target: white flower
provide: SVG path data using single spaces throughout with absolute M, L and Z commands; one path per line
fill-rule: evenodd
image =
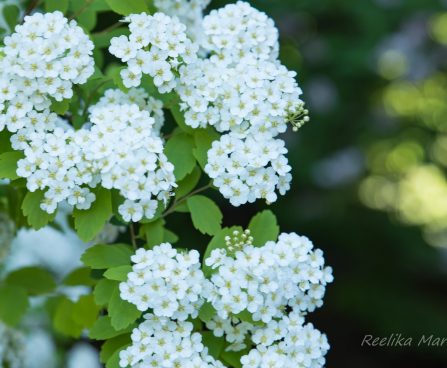
M 161 12 L 173 17 L 174 16 L 178 17 L 183 24 L 187 26 L 186 31 L 189 37 L 195 41 L 199 41 L 204 37 L 203 26 L 203 10 L 207 7 L 211 0 L 154 0 L 155 7 Z
M 163 243 L 150 250 L 139 249 L 132 258 L 134 264 L 132 272 L 128 274 L 128 278 L 126 282 L 120 284 L 121 297 L 125 300 L 136 305 L 139 310 L 144 311 L 151 309 L 156 316 L 165 317 L 181 320 L 185 320 L 190 316 L 197 317 L 198 311 L 203 303 L 202 293 L 206 286 L 205 278 L 200 268 L 199 254 L 195 250 L 185 253 L 180 253 L 168 243 Z
M 209 355 L 207 350 L 202 343 L 202 338 L 200 334 L 193 331 L 193 327 L 192 323 L 183 321 L 173 321 L 165 317 L 159 317 L 152 314 L 146 314 L 144 317 L 146 320 L 133 330 L 131 337 L 133 344 L 120 352 L 120 367 L 138 367 L 142 366 L 155 367 L 179 367 L 224 368 L 224 365 Z
M 290 182 L 291 178 L 290 172 L 291 168 L 288 164 L 287 159 L 284 155 L 287 151 L 282 140 L 270 138 L 254 137 L 241 138 L 236 134 L 226 134 L 212 144 L 212 148 L 208 152 L 208 162 L 204 170 L 213 180 L 214 185 L 219 188 L 222 195 L 229 200 L 235 207 L 261 198 L 270 203 L 275 202 L 277 198 L 276 190 L 283 194 Z
M 172 18 L 162 13 L 157 13 L 150 15 L 144 14 L 132 14 L 125 18 L 129 23 L 130 36 L 121 36 L 112 38 L 109 52 L 128 64 L 128 68 L 121 71 L 121 75 L 124 85 L 129 88 L 139 86 L 143 74 L 148 74 L 154 79 L 154 83 L 161 93 L 170 92 L 177 84 L 174 73 L 178 71 L 179 66 L 193 62 L 195 58 L 198 47 L 193 45 L 192 41 L 188 39 L 185 32 L 187 28 L 176 17 Z
M 182 100 L 187 124 L 195 128 L 211 125 L 221 132 L 234 131 L 245 136 L 268 136 L 273 137 L 285 131 L 290 114 L 297 111 L 302 104 L 300 97 L 302 92 L 295 80 L 296 73 L 287 70 L 278 60 L 278 32 L 272 20 L 263 13 L 251 7 L 248 3 L 239 2 L 214 11 L 203 19 L 205 37 L 201 46 L 207 51 L 209 56 L 194 63 L 180 67 L 180 83 L 176 89 Z M 199 120 L 197 114 L 203 113 Z
M 159 131 L 164 119 L 160 101 L 150 98 L 143 90 L 135 89 L 126 94 L 117 90 L 108 90 L 98 103 L 89 108 L 91 122 L 81 129 L 76 131 L 62 119 L 47 110 L 37 112 L 33 110 L 20 120 L 26 125 L 10 138 L 14 149 L 24 150 L 25 158 L 18 162 L 17 174 L 27 179 L 27 187 L 29 191 L 45 190 L 45 198 L 41 208 L 51 214 L 56 210 L 59 203 L 65 201 L 80 210 L 87 210 L 96 199 L 90 188 L 100 185 L 107 189 L 117 189 L 125 201 L 119 208 L 119 212 L 125 220 L 137 222 L 143 218 L 152 219 L 158 207 L 158 201 L 167 199 L 175 185 L 174 168 L 163 153 L 163 142 L 159 135 Z
M 72 86 L 76 84 L 84 84 L 94 71 L 93 44 L 81 28 L 77 26 L 75 21 L 68 21 L 61 12 L 42 14 L 37 12 L 31 16 L 25 16 L 23 24 L 17 26 L 14 33 L 4 39 L 5 46 L 0 50 L 4 56 L 0 60 L 0 116 L 6 116 L 0 120 L 0 128 L 4 129 L 1 121 L 5 121 L 7 129 L 14 133 L 29 123 L 29 116 L 33 110 L 42 111 L 50 106 L 50 96 L 58 101 L 73 97 Z M 20 90 L 20 94 L 15 93 Z
M 210 257 L 204 261 L 208 267 L 216 268 L 216 272 L 211 277 L 212 289 L 208 291 L 207 299 L 217 311 L 218 316 L 224 319 L 230 316 L 235 316 L 247 309 L 253 316 L 253 320 L 267 323 L 277 318 L 283 317 L 287 307 L 300 311 L 311 311 L 322 304 L 326 283 L 332 281 L 330 277 L 325 277 L 325 273 L 331 276 L 331 268 L 325 268 L 321 250 L 312 251 L 312 243 L 306 238 L 293 233 L 280 235 L 277 242 L 270 241 L 261 247 L 255 247 L 251 245 L 251 240 L 246 233 L 242 235 L 236 232 L 233 239 L 227 240 L 227 245 L 230 255 L 224 255 L 222 250 L 213 252 Z

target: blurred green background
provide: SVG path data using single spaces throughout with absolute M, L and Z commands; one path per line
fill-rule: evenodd
M 334 267 L 335 283 L 329 286 L 324 307 L 310 317 L 320 329 L 328 334 L 332 348 L 328 356 L 328 367 L 342 368 L 351 367 L 447 367 L 447 347 L 418 347 L 417 342 L 422 334 L 447 337 L 447 184 L 446 177 L 447 155 L 447 0 L 251 0 L 251 4 L 272 16 L 280 29 L 282 47 L 281 60 L 290 68 L 298 71 L 298 77 L 311 113 L 311 122 L 294 135 L 291 131 L 286 137 L 294 174 L 293 189 L 273 206 L 283 231 L 295 231 L 308 236 L 325 251 L 327 262 Z M 393 333 L 414 338 L 413 347 L 361 347 L 364 334 L 388 336 Z M 224 206 L 228 223 L 244 223 L 258 209 L 253 207 L 234 209 Z M 230 1 L 212 1 L 215 8 Z

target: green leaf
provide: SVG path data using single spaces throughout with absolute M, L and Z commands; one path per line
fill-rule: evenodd
M 142 231 L 144 231 L 144 235 L 146 239 L 147 245 L 150 249 L 151 248 L 162 243 L 163 243 L 165 230 L 164 229 L 165 221 L 162 219 L 158 219 L 158 220 L 142 225 Z
M 170 162 L 174 165 L 174 173 L 177 180 L 182 180 L 188 174 L 192 172 L 195 166 L 195 159 L 192 153 L 194 146 L 194 142 L 193 137 L 185 133 L 180 133 L 174 135 L 167 141 L 164 152 L 168 158 Z
M 83 330 L 83 326 L 75 321 L 74 317 L 75 313 L 75 303 L 70 300 L 66 298 L 62 298 L 59 302 L 56 308 L 55 314 L 53 318 L 53 326 L 55 330 L 64 335 L 76 338 L 80 337 Z
M 18 286 L 28 291 L 27 292 L 31 295 L 37 295 L 49 293 L 55 289 L 56 284 L 52 275 L 48 271 L 41 268 L 35 267 L 27 267 L 12 272 L 8 274 L 5 280 L 6 284 L 13 286 Z
M 116 350 L 107 361 L 106 366 L 106 368 L 120 368 L 119 362 L 120 360 L 119 354 L 120 354 L 121 349 L 117 350 Z
M 213 141 L 218 140 L 220 136 L 212 127 L 207 129 L 197 129 L 194 133 L 194 137 L 195 147 L 192 153 L 203 170 L 206 165 L 208 160 L 208 152 L 212 145 Z
M 121 281 L 126 281 L 128 273 L 132 271 L 132 266 L 128 265 L 121 265 L 123 266 L 119 266 L 108 269 L 104 274 L 104 278 L 105 277 L 110 280 Z
M 92 192 L 96 195 L 96 199 L 89 210 L 80 210 L 76 209 L 73 211 L 74 225 L 81 240 L 86 242 L 90 241 L 101 232 L 105 225 L 112 215 L 112 203 L 111 192 L 103 188 L 98 188 Z
M 195 195 L 188 199 L 187 202 L 188 207 L 191 213 L 191 217 L 195 228 L 204 234 L 215 235 L 221 229 L 221 225 L 223 216 L 218 206 L 210 199 L 204 196 L 200 195 Z
M 128 333 L 132 331 L 134 327 L 134 324 L 122 330 L 116 330 L 112 327 L 111 322 L 111 318 L 108 316 L 103 316 L 99 317 L 90 330 L 89 335 L 90 338 L 96 340 L 106 340 L 121 335 Z
M 93 292 L 94 296 L 95 303 L 100 306 L 104 306 L 108 304 L 111 298 L 113 291 L 118 288 L 118 284 L 116 281 L 105 279 L 101 279 L 95 287 Z
M 51 110 L 52 111 L 59 115 L 63 115 L 68 111 L 70 104 L 71 99 L 65 99 L 61 101 L 59 101 L 53 100 L 50 108 Z
M 81 257 L 81 261 L 87 266 L 93 269 L 106 269 L 119 266 L 126 265 L 130 265 L 130 258 L 133 253 L 132 247 L 124 244 L 116 244 L 110 245 L 100 244 L 89 248 L 85 251 Z
M 111 11 L 110 10 L 110 8 L 106 1 L 107 0 L 94 0 L 93 3 L 91 3 L 90 7 L 97 12 Z
M 3 7 L 3 16 L 11 31 L 14 30 L 14 29 L 17 24 L 19 20 L 20 10 L 18 6 L 14 5 L 10 4 L 12 5 L 7 5 Z
M 77 19 L 79 25 L 83 27 L 86 31 L 90 31 L 94 28 L 95 28 L 97 21 L 97 16 L 95 10 L 90 7 L 88 7 L 88 8 L 78 15 L 76 19 Z
M 120 330 L 124 329 L 133 323 L 141 316 L 141 312 L 136 308 L 136 306 L 120 298 L 120 292 L 117 287 L 113 292 L 109 303 L 108 310 L 109 315 L 111 318 L 111 323 L 112 327 L 116 330 Z
M 49 214 L 41 209 L 40 205 L 44 199 L 44 192 L 39 190 L 33 192 L 27 192 L 24 199 L 21 207 L 24 215 L 27 219 L 28 224 L 34 229 L 37 230 L 44 227 L 50 222 L 54 220 L 57 213 Z
M 262 246 L 268 241 L 276 241 L 278 237 L 280 229 L 279 228 L 276 217 L 271 210 L 264 210 L 253 217 L 248 227 L 254 240 L 253 243 L 256 246 Z
M 19 151 L 10 151 L 12 152 L 7 152 L 0 154 L 0 179 L 9 179 L 14 180 L 20 177 L 16 173 L 17 168 L 17 164 L 20 159 L 24 158 L 23 152 Z
M 154 4 L 154 0 L 144 0 L 146 3 L 151 13 L 153 13 L 157 12 L 158 9 L 156 8 Z
M 242 365 L 240 361 L 241 357 L 247 354 L 247 353 L 246 349 L 241 352 L 235 352 L 231 351 L 227 352 L 227 351 L 222 352 L 220 359 L 227 363 L 232 367 L 235 368 L 242 368 Z
M 193 134 L 195 130 L 190 126 L 186 124 L 184 114 L 180 109 L 180 105 L 177 100 L 175 104 L 174 100 L 170 105 L 169 108 L 174 119 L 179 127 L 185 132 L 191 134 Z
M 10 138 L 12 134 L 8 131 L 6 129 L 2 131 L 0 131 L 0 154 L 11 151 L 13 150 L 11 146 Z
M 153 78 L 146 74 L 143 74 L 141 82 L 141 87 L 143 87 L 149 95 L 161 101 L 162 101 L 164 108 L 169 109 L 174 106 L 178 105 L 180 102 L 178 95 L 173 91 L 169 93 L 163 93 L 163 94 L 158 91 L 158 87 L 156 87 L 153 81 Z M 192 129 L 191 132 L 192 134 Z
M 254 321 L 253 318 L 252 314 L 247 310 L 245 310 L 240 313 L 234 316 L 244 322 L 247 322 L 253 325 L 262 327 L 266 325 L 261 321 Z
M 175 209 L 174 207 L 175 212 L 186 213 L 190 213 L 190 210 L 187 204 L 187 202 L 183 201 L 183 202 L 176 204 Z
M 200 179 L 201 175 L 201 170 L 196 166 L 195 166 L 192 172 L 179 182 L 177 183 L 178 185 L 177 190 L 176 188 L 175 194 L 176 198 L 180 198 L 186 195 L 192 191 L 196 186 Z
M 11 326 L 17 325 L 20 321 L 23 315 L 26 311 L 29 305 L 27 294 L 25 289 L 18 287 L 5 285 L 0 287 L 0 320 Z
M 215 315 L 216 317 L 216 310 L 212 305 L 211 303 L 207 302 L 203 304 L 203 305 L 199 311 L 199 315 L 198 316 L 200 319 L 202 321 L 206 323 L 207 323 L 212 320 Z
M 105 364 L 108 360 L 118 349 L 121 350 L 126 346 L 130 344 L 131 342 L 130 334 L 124 334 L 119 336 L 118 336 L 108 340 L 102 345 L 100 352 L 100 361 Z
M 108 48 L 110 44 L 111 39 L 114 37 L 118 37 L 122 35 L 126 35 L 126 36 L 130 34 L 130 31 L 126 28 L 122 27 L 110 31 L 104 32 L 103 31 L 96 33 L 92 34 L 92 39 L 97 49 L 98 48 Z
M 216 359 L 218 359 L 224 348 L 225 342 L 225 340 L 221 337 L 215 337 L 212 331 L 203 331 L 205 332 L 201 332 L 203 338 L 202 339 L 203 344 L 207 347 L 208 347 L 208 353 Z
M 89 268 L 85 267 L 81 267 L 76 269 L 71 272 L 64 278 L 63 283 L 64 285 L 71 286 L 77 286 L 82 285 L 89 286 L 93 286 L 97 283 L 96 282 L 91 276 L 91 271 Z
M 114 67 L 110 69 L 108 74 L 112 79 L 115 84 L 120 90 L 124 92 L 128 92 L 129 90 L 124 84 L 122 80 L 121 74 L 121 70 L 125 69 L 125 67 Z
M 66 13 L 68 9 L 69 5 L 69 0 L 45 0 L 45 11 L 48 12 L 61 11 L 62 13 Z
M 150 13 L 147 4 L 142 0 L 106 0 L 107 3 L 113 11 L 121 15 L 128 16 L 126 15 L 144 13 L 142 12 Z
M 211 253 L 214 249 L 222 248 L 226 248 L 225 236 L 229 236 L 236 230 L 240 232 L 243 231 L 242 227 L 235 226 L 230 228 L 224 228 L 217 233 L 211 240 L 206 249 L 204 256 L 204 260 L 202 268 L 204 275 L 208 277 L 213 274 L 215 270 L 205 264 L 205 260 L 209 257 Z
M 73 306 L 73 320 L 80 325 L 84 327 L 89 328 L 93 326 L 97 319 L 100 308 L 95 303 L 93 295 L 82 295 L 79 299 Z
M 175 244 L 179 239 L 177 235 L 173 232 L 167 229 L 165 229 L 164 234 L 164 242 L 169 242 L 167 243 Z

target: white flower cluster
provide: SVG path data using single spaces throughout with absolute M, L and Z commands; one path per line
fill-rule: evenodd
M 276 190 L 283 194 L 290 188 L 291 174 L 291 168 L 285 155 L 287 151 L 283 140 L 251 136 L 244 139 L 235 134 L 228 134 L 221 137 L 221 139 L 213 142 L 212 147 L 208 152 L 208 160 L 205 170 L 224 197 L 228 199 L 232 205 L 237 206 L 263 198 L 270 203 L 275 202 L 277 198 Z
M 174 321 L 165 317 L 158 317 L 152 314 L 146 314 L 144 322 L 134 329 L 131 336 L 132 340 L 132 345 L 120 352 L 120 367 L 177 367 L 200 368 L 224 368 L 224 365 L 209 355 L 206 347 L 203 346 L 201 333 L 193 332 L 193 324 L 185 321 Z
M 207 352 L 201 345 L 201 335 L 192 332 L 192 324 L 184 321 L 197 318 L 199 310 L 205 301 L 212 304 L 217 313 L 206 323 L 206 327 L 217 337 L 223 337 L 228 343 L 225 351 L 240 351 L 247 348 L 247 343 L 254 347 L 241 360 L 243 368 L 293 368 L 297 366 L 305 368 L 319 368 L 324 366 L 326 354 L 329 348 L 326 336 L 314 328 L 312 324 L 305 324 L 304 315 L 322 305 L 326 284 L 333 280 L 331 267 L 324 267 L 323 252 L 318 249 L 314 250 L 310 240 L 294 233 L 282 233 L 276 242 L 270 241 L 261 247 L 254 247 L 250 230 L 242 232 L 236 231 L 225 238 L 226 248 L 214 249 L 204 263 L 215 270 L 209 281 L 201 272 L 198 252 L 180 253 L 168 243 L 164 243 L 151 250 L 140 249 L 131 257 L 134 264 L 126 282 L 120 284 L 121 298 L 135 304 L 140 311 L 148 312 L 146 319 L 132 334 L 132 345 L 120 353 L 120 367 L 156 366 L 165 367 L 196 367 L 221 366 L 219 362 L 207 357 Z M 201 346 L 199 350 L 191 350 L 191 338 Z M 184 358 L 191 361 L 177 361 Z
M 323 367 L 325 363 L 325 355 L 329 348 L 326 336 L 309 324 L 304 325 L 304 314 L 321 306 L 326 284 L 333 281 L 332 271 L 329 267 L 325 268 L 322 250 L 313 250 L 313 244 L 306 238 L 293 233 L 282 233 L 277 242 L 269 241 L 262 247 L 253 247 L 251 233 L 247 230 L 243 233 L 235 232 L 226 238 L 226 249 L 215 249 L 205 263 L 216 270 L 211 277 L 212 286 L 207 297 L 218 313 L 205 325 L 218 337 L 224 337 L 230 344 L 225 350 L 230 351 L 240 351 L 245 349 L 248 336 L 256 347 L 240 359 L 244 368 L 292 368 L 296 367 L 311 368 Z
M 18 161 L 17 175 L 27 179 L 27 187 L 30 192 L 34 192 L 39 189 L 45 191 L 45 196 L 40 208 L 49 213 L 54 213 L 59 203 L 65 201 L 79 209 L 88 209 L 96 196 L 87 188 L 82 186 L 89 183 L 96 184 L 93 180 L 92 164 L 83 159 L 82 145 L 88 142 L 88 132 L 83 130 L 77 132 L 67 123 L 55 114 L 46 110 L 40 113 L 33 111 L 26 126 L 18 131 L 11 138 L 12 147 L 16 150 L 23 150 L 25 158 Z
M 27 187 L 32 193 L 38 189 L 45 191 L 45 198 L 40 207 L 48 213 L 53 213 L 60 202 L 65 201 L 79 209 L 89 209 L 96 196 L 89 190 L 99 185 L 107 189 L 117 189 L 126 200 L 118 209 L 125 221 L 138 221 L 144 218 L 150 219 L 154 216 L 159 200 L 167 200 L 175 183 L 173 172 L 174 167 L 163 153 L 163 142 L 154 128 L 155 121 L 150 114 L 155 113 L 161 121 L 161 109 L 154 101 L 155 109 L 151 108 L 146 96 L 137 91 L 131 91 L 131 96 L 124 98 L 119 92 L 106 90 L 106 95 L 98 104 L 90 108 L 90 125 L 77 131 L 56 115 L 47 111 L 30 113 L 30 118 L 25 127 L 12 136 L 11 140 L 14 150 L 24 150 L 25 158 L 18 161 L 17 175 L 27 179 Z M 107 99 L 119 98 L 115 104 L 106 104 Z M 143 105 L 144 111 L 136 104 L 126 104 L 127 100 Z
M 203 26 L 202 22 L 203 18 L 203 11 L 209 4 L 211 0 L 154 0 L 154 5 L 159 11 L 172 17 L 176 16 L 187 27 L 186 31 L 189 37 L 196 42 L 200 41 L 203 36 Z
M 163 102 L 152 97 L 142 88 L 131 88 L 126 92 L 124 92 L 119 89 L 109 89 L 104 92 L 104 94 L 95 105 L 95 107 L 102 107 L 108 105 L 127 105 L 136 104 L 140 109 L 148 112 L 154 119 L 154 123 L 152 127 L 152 133 L 158 135 L 164 123 Z
M 140 85 L 143 74 L 151 75 L 155 85 L 161 93 L 170 92 L 176 85 L 176 76 L 180 65 L 192 63 L 196 60 L 198 47 L 186 36 L 186 27 L 176 18 L 172 18 L 162 13 L 157 13 L 150 15 L 144 13 L 129 15 L 125 20 L 129 22 L 130 36 L 121 36 L 112 38 L 109 51 L 129 66 L 121 71 L 121 76 L 126 87 L 136 87 Z
M 209 15 L 205 17 L 203 24 L 206 37 L 204 44 L 205 48 L 225 58 L 233 59 L 240 59 L 244 54 L 249 53 L 256 55 L 256 58 L 264 60 L 273 60 L 277 58 L 279 49 L 278 38 L 278 31 L 273 22 L 266 14 L 252 7 L 247 2 L 239 1 L 237 3 L 228 5 L 220 9 L 211 11 Z
M 1 56 L 0 61 L 0 131 L 6 126 L 10 132 L 14 132 L 26 126 L 35 110 L 41 111 L 49 107 L 51 103 L 50 97 L 57 101 L 71 98 L 73 94 L 72 88 L 73 84 L 84 84 L 94 71 L 94 62 L 92 56 L 93 44 L 81 28 L 77 26 L 75 21 L 68 21 L 61 12 L 43 14 L 37 13 L 31 16 L 26 16 L 22 25 L 18 25 L 12 35 L 5 37 L 4 42 L 5 46 L 0 49 Z
M 206 327 L 213 332 L 214 336 L 219 337 L 224 337 L 226 341 L 231 344 L 226 347 L 226 351 L 240 351 L 246 348 L 247 335 L 255 330 L 255 326 L 251 323 L 245 321 L 241 321 L 238 317 L 233 317 L 224 319 L 216 315 L 211 320 L 206 323 Z
M 241 358 L 242 368 L 257 368 L 261 367 L 278 368 L 294 368 L 298 367 L 307 368 L 320 368 L 325 366 L 325 355 L 329 349 L 329 345 L 326 336 L 309 324 L 304 325 L 304 319 L 299 313 L 293 312 L 278 321 L 274 320 L 268 323 L 266 327 L 257 329 L 252 336 L 253 342 L 258 346 Z
M 326 284 L 333 280 L 331 267 L 324 267 L 323 253 L 320 249 L 313 250 L 313 244 L 308 238 L 292 233 L 282 233 L 277 242 L 270 241 L 261 247 L 254 247 L 248 238 L 245 245 L 235 252 L 234 257 L 227 254 L 226 250 L 221 248 L 213 250 L 209 258 L 204 261 L 206 265 L 218 271 L 211 276 L 212 289 L 207 299 L 211 302 L 220 318 L 225 319 L 246 311 L 251 313 L 254 321 L 260 321 L 267 323 L 274 319 L 283 317 L 287 308 L 303 312 L 312 311 L 317 307 L 321 306 Z M 240 237 L 236 232 L 235 237 Z
M 24 364 L 25 358 L 24 343 L 25 345 L 24 337 L 22 334 L 6 326 L 0 322 L 0 367 L 18 368 L 22 368 Z
M 301 91 L 294 78 L 296 73 L 288 70 L 278 63 L 255 60 L 250 53 L 244 59 L 228 60 L 222 60 L 216 56 L 180 68 L 180 80 L 181 84 L 177 89 L 182 101 L 182 105 L 185 110 L 185 122 L 193 128 L 204 127 L 211 125 L 221 132 L 234 131 L 246 136 L 259 134 L 272 137 L 286 131 L 289 113 L 302 102 L 299 98 Z
M 295 125 L 302 125 L 301 120 L 306 119 L 302 102 L 300 98 L 302 92 L 295 79 L 296 73 L 288 70 L 278 61 L 278 32 L 272 20 L 265 14 L 251 7 L 248 3 L 239 2 L 211 12 L 203 21 L 205 37 L 202 47 L 209 52 L 209 57 L 180 67 L 179 85 L 176 89 L 181 99 L 181 107 L 185 114 L 185 123 L 194 128 L 212 126 L 224 134 L 221 139 L 209 152 L 208 160 L 209 164 L 205 170 L 214 180 L 214 184 L 227 199 L 237 205 L 263 198 L 272 203 L 277 199 L 276 189 L 280 189 L 280 193 L 284 194 L 290 186 L 291 177 L 287 159 L 281 153 L 272 159 L 269 155 L 273 149 L 268 149 L 266 155 L 261 150 L 257 150 L 258 161 L 253 165 L 245 165 L 239 161 L 251 162 L 253 147 L 247 155 L 241 147 L 248 147 L 253 144 L 265 147 L 276 147 L 282 145 L 273 139 L 279 134 L 285 132 L 292 119 Z M 217 161 L 215 148 L 224 146 L 229 141 L 234 141 L 238 138 L 240 142 L 232 153 L 235 159 L 238 174 L 235 181 L 229 170 L 223 169 L 227 163 Z M 250 184 L 244 181 L 244 177 L 255 176 L 256 180 L 266 172 L 269 177 L 265 185 Z M 281 169 L 277 172 L 268 164 L 279 156 Z M 228 190 L 230 181 L 236 190 Z M 219 165 L 222 170 L 214 170 Z
M 138 249 L 135 255 L 131 258 L 134 263 L 133 271 L 129 273 L 127 281 L 120 284 L 121 298 L 135 304 L 140 311 L 151 309 L 156 316 L 171 318 L 182 321 L 186 320 L 189 316 L 196 318 L 199 310 L 204 301 L 201 295 L 205 286 L 205 278 L 200 267 L 199 252 L 192 250 L 186 253 L 179 252 L 168 243 L 163 243 L 150 250 Z
M 125 105 L 116 105 L 96 106 L 91 109 L 90 121 L 93 125 L 88 133 L 88 143 L 82 149 L 86 161 L 92 163 L 93 171 L 99 175 L 100 184 L 107 189 L 117 189 L 126 200 L 119 208 L 119 212 L 125 221 L 137 222 L 144 218 L 149 219 L 153 217 L 158 206 L 157 200 L 167 201 L 175 184 L 174 167 L 163 153 L 163 140 L 152 132 L 154 121 L 147 110 L 140 110 L 137 104 Z

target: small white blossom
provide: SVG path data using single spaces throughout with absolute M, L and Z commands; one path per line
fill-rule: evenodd
M 203 27 L 203 10 L 207 7 L 211 0 L 154 0 L 154 6 L 160 11 L 172 17 L 175 16 L 187 27 L 186 31 L 189 37 L 196 42 L 201 40 L 204 36 Z
M 226 134 L 212 144 L 211 148 L 208 152 L 208 161 L 204 171 L 213 179 L 214 184 L 225 198 L 229 199 L 232 205 L 237 206 L 247 203 L 251 203 L 258 199 L 264 199 L 269 203 L 276 202 L 278 190 L 283 195 L 289 188 L 292 177 L 290 173 L 291 169 L 285 156 L 287 152 L 284 141 L 279 139 L 256 137 L 239 138 L 238 134 Z
M 212 289 L 208 291 L 207 299 L 215 308 L 219 317 L 223 319 L 248 311 L 252 316 L 254 321 L 260 321 L 268 323 L 275 319 L 284 317 L 288 307 L 298 312 L 307 312 L 321 306 L 326 284 L 332 281 L 331 268 L 324 268 L 324 258 L 321 250 L 313 250 L 313 245 L 308 238 L 293 233 L 287 234 L 282 232 L 277 242 L 270 241 L 261 247 L 254 247 L 251 243 L 250 238 L 244 237 L 242 243 L 240 239 L 226 246 L 234 255 L 229 254 L 223 258 L 220 250 L 218 257 L 214 252 L 205 262 L 207 266 L 212 267 L 217 260 L 219 266 L 211 277 Z
M 119 208 L 119 212 L 125 221 L 135 221 L 153 218 L 158 207 L 158 201 L 166 201 L 175 185 L 174 168 L 163 152 L 163 142 L 159 135 L 159 129 L 163 122 L 163 115 L 159 101 L 152 99 L 141 90 L 130 90 L 128 95 L 114 90 L 108 90 L 98 103 L 90 108 L 89 122 L 81 129 L 76 131 L 62 119 L 47 110 L 40 112 L 31 111 L 26 116 L 26 125 L 20 129 L 12 136 L 11 141 L 14 149 L 23 150 L 25 158 L 18 161 L 17 175 L 27 179 L 27 189 L 33 192 L 39 189 L 46 192 L 41 208 L 49 213 L 55 212 L 59 203 L 64 201 L 80 210 L 88 210 L 96 198 L 90 189 L 99 185 L 107 189 L 117 189 L 125 201 Z
M 176 76 L 179 66 L 195 61 L 198 48 L 186 35 L 186 27 L 176 17 L 172 18 L 162 13 L 157 13 L 150 15 L 144 13 L 130 15 L 124 19 L 129 22 L 130 36 L 121 36 L 112 38 L 109 52 L 128 64 L 128 68 L 121 70 L 121 76 L 126 87 L 135 87 L 140 85 L 143 74 L 151 75 L 155 85 L 161 93 L 169 92 L 177 85 Z
M 42 111 L 50 106 L 50 96 L 57 101 L 71 98 L 73 94 L 72 88 L 74 84 L 84 84 L 94 71 L 93 44 L 88 37 L 75 21 L 66 19 L 60 11 L 46 14 L 37 13 L 25 17 L 23 24 L 17 26 L 14 33 L 4 39 L 4 47 L 0 48 L 1 57 L 0 62 L 0 130 L 6 126 L 9 131 L 16 132 L 28 125 L 32 110 Z
M 152 310 L 157 317 L 166 317 L 185 321 L 189 316 L 196 317 L 203 302 L 202 294 L 207 282 L 200 268 L 199 253 L 194 250 L 183 253 L 179 252 L 168 243 L 163 243 L 150 250 L 138 249 L 135 255 L 131 258 L 134 263 L 132 272 L 129 273 L 127 281 L 120 284 L 121 298 L 135 304 L 140 311 Z
M 152 314 L 145 314 L 145 320 L 138 327 L 134 329 L 131 336 L 132 344 L 124 350 L 120 351 L 120 367 L 168 367 L 215 368 L 224 368 L 225 366 L 208 354 L 208 349 L 202 344 L 202 336 L 198 333 L 193 331 L 193 323 L 182 321 L 174 321 L 164 317 L 159 317 Z

